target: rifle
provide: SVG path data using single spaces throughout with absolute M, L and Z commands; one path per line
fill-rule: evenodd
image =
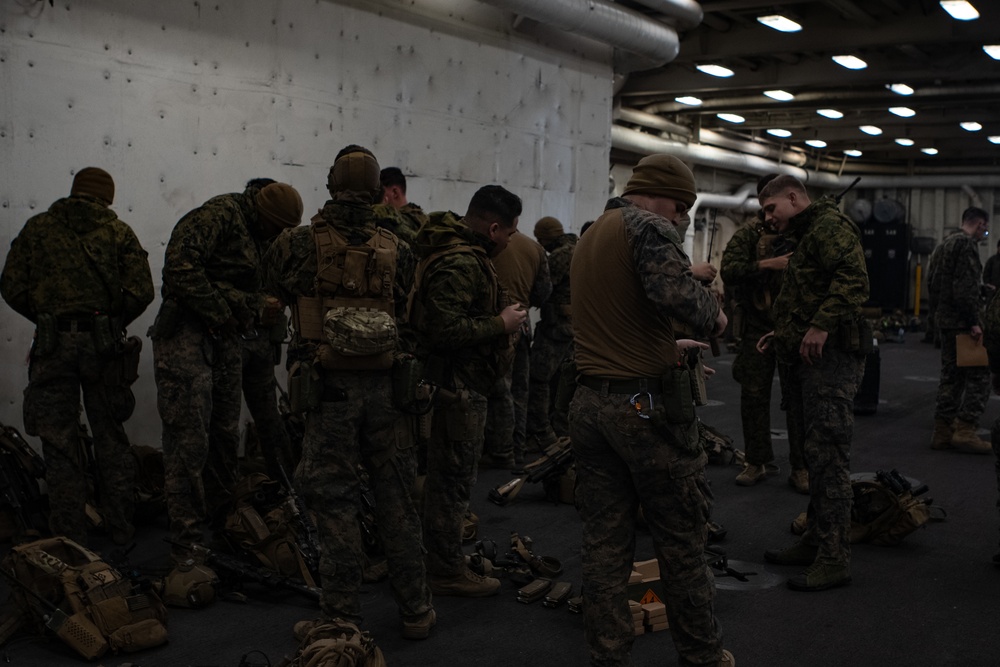
M 839 204 L 842 199 L 850 190 L 854 188 L 857 183 L 861 180 L 860 175 L 854 179 L 851 184 L 847 186 L 844 190 L 834 197 L 835 202 Z
M 300 580 L 282 575 L 263 567 L 252 565 L 232 556 L 225 555 L 198 544 L 186 544 L 165 538 L 166 543 L 187 550 L 195 557 L 199 557 L 221 577 L 228 579 L 230 583 L 240 583 L 248 581 L 260 584 L 273 590 L 288 590 L 317 602 L 321 599 L 321 589 L 310 586 Z
M 82 611 L 69 615 L 1 567 L 0 572 L 8 583 L 30 596 L 43 610 L 41 614 L 45 627 L 52 631 L 56 636 L 87 660 L 95 659 L 103 655 L 109 648 L 107 641 L 96 626 Z
M 712 208 L 712 215 L 710 239 L 707 254 L 707 261 L 711 263 L 712 255 L 712 251 L 717 230 L 716 217 L 718 208 Z M 710 347 L 713 357 L 717 357 L 720 356 L 721 352 L 718 336 L 710 335 L 709 340 Z
M 28 535 L 39 535 L 47 531 L 47 521 L 41 506 L 41 492 L 36 478 L 44 477 L 45 469 L 44 462 L 13 428 L 4 426 L 0 438 L 0 501 L 9 508 L 19 528 L 21 537 Z
M 301 498 L 295 491 L 289 478 L 283 467 L 279 461 L 277 465 L 283 480 L 290 503 L 290 508 L 296 524 L 295 531 L 298 546 L 310 575 L 319 572 L 320 556 L 320 550 L 317 535 L 317 529 L 310 516 L 307 508 Z
M 572 462 L 572 450 L 570 438 L 560 438 L 556 443 L 548 447 L 540 458 L 533 462 L 524 466 L 522 471 L 518 472 L 518 477 L 495 488 L 490 490 L 488 497 L 490 501 L 502 506 L 508 504 L 517 494 L 525 482 L 538 483 L 556 479 L 566 471 Z

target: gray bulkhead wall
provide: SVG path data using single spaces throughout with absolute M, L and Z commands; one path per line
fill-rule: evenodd
M 370 146 L 383 166 L 398 165 L 408 176 L 410 199 L 428 210 L 451 209 L 461 213 L 478 186 L 500 182 L 525 200 L 521 228 L 529 233 L 538 217 L 554 214 L 573 230 L 599 214 L 607 197 L 612 87 L 611 51 L 596 44 L 577 50 L 547 47 L 544 39 L 512 36 L 507 16 L 474 0 L 331 2 L 327 0 L 201 0 L 152 2 L 129 0 L 24 0 L 0 3 L 0 259 L 26 220 L 69 192 L 73 172 L 87 165 L 102 166 L 116 178 L 115 212 L 133 227 L 148 253 L 158 294 L 165 246 L 175 223 L 183 214 L 215 194 L 238 191 L 250 177 L 269 177 L 292 183 L 303 195 L 306 221 L 326 200 L 326 175 L 337 151 L 349 142 Z M 0 420 L 21 428 L 21 394 L 27 382 L 26 358 L 33 330 L 29 323 L 0 302 L 0 360 L 5 370 L 0 386 Z M 138 407 L 127 428 L 136 442 L 158 446 L 160 425 L 155 406 L 151 346 L 144 336 L 160 303 L 158 299 L 130 329 L 145 341 L 136 393 Z

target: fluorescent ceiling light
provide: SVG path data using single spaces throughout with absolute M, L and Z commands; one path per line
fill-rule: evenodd
M 996 144 L 1000 144 L 1000 136 L 999 136 L 993 135 L 995 136 L 989 136 L 988 139 L 991 143 Z
M 881 128 L 871 125 L 864 125 L 859 127 L 860 130 L 865 133 L 873 136 L 877 136 L 882 134 Z
M 844 114 L 838 110 L 834 109 L 824 108 L 826 109 L 818 109 L 817 112 L 820 115 L 830 119 L 839 119 L 843 118 Z
M 723 120 L 733 123 L 741 123 L 745 122 L 745 118 L 739 115 L 730 113 L 718 113 L 717 117 Z
M 797 32 L 802 30 L 802 26 L 796 22 L 781 15 L 768 15 L 757 17 L 757 21 L 766 26 L 775 30 L 783 32 Z
M 966 121 L 959 124 L 961 128 L 970 132 L 976 132 L 982 130 L 982 125 L 975 121 Z
M 767 133 L 777 137 L 783 138 L 787 138 L 791 136 L 792 132 L 788 130 L 784 129 L 775 128 L 767 129 Z
M 967 21 L 978 19 L 980 15 L 974 6 L 967 0 L 940 0 L 940 4 L 943 9 L 956 20 Z
M 790 101 L 794 99 L 794 95 L 786 91 L 782 90 L 769 90 L 762 93 L 766 96 L 775 100 L 780 101 Z
M 914 145 L 914 140 L 907 138 L 898 138 L 894 141 L 899 145 L 908 147 Z
M 926 148 L 922 148 L 921 151 L 926 154 L 929 155 L 936 155 L 939 153 L 938 149 L 932 147 L 928 147 Z
M 734 75 L 733 71 L 725 67 L 718 65 L 709 64 L 707 65 L 696 65 L 696 69 L 704 73 L 714 76 L 724 78 L 730 77 Z
M 912 109 L 908 107 L 891 107 L 887 110 L 891 113 L 898 116 L 907 118 L 915 116 L 916 112 Z
M 867 67 L 867 63 L 858 57 L 851 55 L 837 55 L 832 57 L 832 60 L 843 67 L 854 70 L 859 70 Z
M 981 48 L 992 58 L 996 60 L 1000 60 L 1000 44 L 996 45 L 985 45 Z
M 683 96 L 675 98 L 675 101 L 682 104 L 692 106 L 698 106 L 702 104 L 702 100 L 696 97 L 692 96 Z
M 811 147 L 818 148 L 823 148 L 827 147 L 827 142 L 817 139 L 811 139 L 804 142 Z
M 893 92 L 901 95 L 908 96 L 914 94 L 914 89 L 908 85 L 904 83 L 894 83 L 887 86 Z
M 848 149 L 843 151 L 844 155 L 851 157 L 860 157 L 863 155 L 862 151 L 855 149 Z

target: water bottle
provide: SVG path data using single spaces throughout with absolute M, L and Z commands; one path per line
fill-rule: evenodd
M 902 326 L 898 329 L 897 336 L 897 342 L 902 343 L 904 342 L 905 338 L 905 330 Z

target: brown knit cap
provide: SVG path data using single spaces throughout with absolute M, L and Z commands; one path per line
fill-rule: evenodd
M 380 167 L 374 155 L 369 151 L 361 147 L 357 149 L 344 154 L 337 158 L 328 175 L 328 190 L 332 196 L 341 191 L 350 191 L 360 193 L 371 193 L 373 200 L 376 194 L 381 191 Z
M 114 199 L 115 189 L 115 184 L 110 174 L 102 169 L 94 167 L 88 167 L 79 171 L 74 177 L 71 189 L 71 196 L 85 196 L 93 198 L 107 206 L 111 205 Z
M 534 236 L 540 244 L 544 245 L 557 239 L 565 233 L 562 223 L 556 218 L 549 216 L 545 216 L 538 220 L 534 228 Z
M 283 183 L 271 183 L 260 190 L 256 196 L 256 204 L 261 223 L 277 234 L 283 229 L 294 227 L 300 224 L 303 211 L 303 202 L 298 192 L 290 185 Z
M 642 194 L 662 196 L 676 199 L 691 208 L 697 198 L 693 173 L 681 160 L 673 156 L 664 154 L 655 154 L 643 158 L 636 166 L 631 177 L 627 183 L 623 194 Z

